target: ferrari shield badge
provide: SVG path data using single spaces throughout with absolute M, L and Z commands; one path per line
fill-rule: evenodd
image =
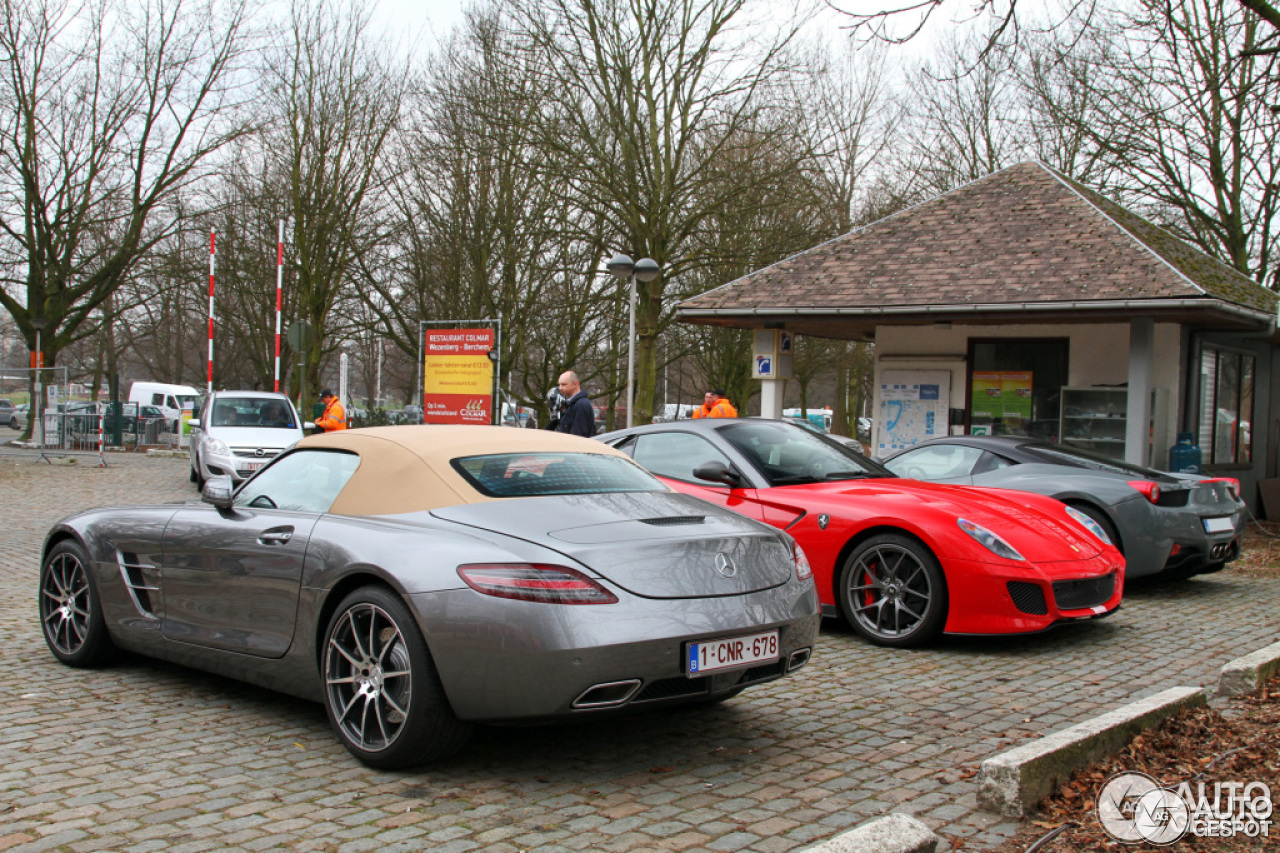
M 821 530 L 825 530 L 830 522 L 830 514 L 823 513 L 818 515 L 818 524 Z

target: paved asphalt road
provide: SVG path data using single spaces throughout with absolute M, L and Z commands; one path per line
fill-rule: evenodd
M 1123 611 L 1109 619 L 1025 638 L 951 640 L 930 651 L 899 651 L 870 647 L 840 625 L 826 625 L 814 661 L 794 678 L 748 690 L 724 706 L 536 728 L 482 729 L 467 752 L 443 764 L 410 773 L 378 773 L 354 762 L 331 735 L 321 707 L 200 673 L 136 658 L 102 671 L 79 671 L 56 664 L 39 635 L 36 605 L 37 556 L 44 533 L 55 518 L 87 506 L 177 501 L 194 497 L 185 459 L 109 455 L 106 470 L 85 456 L 75 466 L 34 464 L 28 458 L 0 455 L 0 691 L 0 849 L 41 850 L 313 850 L 554 851 L 559 850 L 782 851 L 799 849 L 890 810 L 910 811 L 963 850 L 985 850 L 1007 837 L 1016 826 L 975 809 L 976 766 L 984 758 L 1039 733 L 1053 731 L 1175 684 L 1214 684 L 1221 664 L 1280 639 L 1280 582 L 1247 581 L 1228 572 L 1180 584 L 1132 589 Z

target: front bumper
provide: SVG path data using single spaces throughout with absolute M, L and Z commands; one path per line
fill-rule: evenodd
M 746 685 L 774 680 L 800 668 L 817 641 L 820 619 L 814 586 L 793 581 L 772 590 L 724 598 L 656 600 L 621 594 L 617 605 L 555 605 L 495 598 L 467 589 L 407 596 L 423 630 L 453 710 L 462 719 L 496 721 L 528 720 L 573 714 L 609 712 L 714 699 Z M 779 660 L 693 679 L 684 674 L 685 644 L 690 641 L 745 636 L 773 629 L 779 630 Z
M 248 479 L 269 462 L 271 458 L 248 457 L 235 454 L 227 455 L 201 453 L 200 460 L 205 469 L 202 473 L 207 477 L 224 475 L 229 476 L 234 484 L 238 484 Z
M 1099 618 L 1115 611 L 1121 604 L 1125 577 L 1124 560 L 1113 552 L 1078 561 L 1024 565 L 951 561 L 946 567 L 950 607 L 944 632 L 955 634 L 1033 633 L 1045 630 L 1058 623 Z

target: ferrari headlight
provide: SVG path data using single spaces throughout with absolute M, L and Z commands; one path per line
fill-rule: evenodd
M 227 445 L 221 440 L 214 438 L 209 438 L 206 444 L 206 448 L 208 453 L 219 456 L 230 456 L 231 454 Z
M 1022 561 L 1026 559 L 997 534 L 979 525 L 959 517 L 956 522 L 961 529 L 993 553 L 1004 558 L 1014 560 Z
M 1105 544 L 1110 545 L 1114 544 L 1110 539 L 1102 527 L 1095 520 L 1076 508 L 1071 506 L 1066 506 L 1066 512 Z

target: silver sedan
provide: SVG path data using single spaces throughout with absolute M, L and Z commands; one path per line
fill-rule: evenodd
M 210 477 L 199 504 L 90 510 L 57 523 L 45 541 L 39 580 L 39 613 L 47 645 L 57 659 L 71 666 L 101 665 L 123 648 L 323 702 L 336 734 L 352 754 L 372 767 L 399 768 L 441 758 L 461 748 L 474 722 L 550 720 L 685 703 L 714 703 L 794 672 L 808 660 L 818 632 L 818 601 L 806 556 L 788 535 L 694 498 L 674 493 L 621 453 L 598 442 L 556 433 L 486 427 L 404 426 L 342 431 L 304 439 L 233 492 L 229 478 Z

